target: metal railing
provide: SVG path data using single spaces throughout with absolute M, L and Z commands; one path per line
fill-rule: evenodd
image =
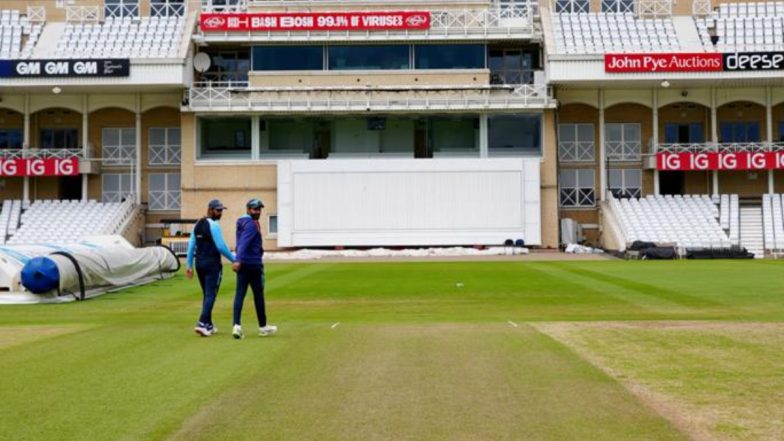
M 592 141 L 559 141 L 558 146 L 559 160 L 565 162 L 591 162 L 595 161 L 595 143 Z
M 167 17 L 180 17 L 186 15 L 187 7 L 187 3 L 182 1 L 178 2 L 171 0 L 153 0 L 150 6 L 150 16 Z
M 181 145 L 149 145 L 149 165 L 179 165 L 181 162 Z
M 89 159 L 92 155 L 92 150 L 88 150 L 88 154 L 86 156 L 83 149 L 59 149 L 37 148 L 28 148 L 24 149 L 0 149 L 0 158 L 5 160 L 12 159 L 65 159 L 75 157 L 82 159 Z
M 104 145 L 102 148 L 102 158 L 104 165 L 111 166 L 122 166 L 134 164 L 136 156 L 136 149 L 135 145 L 128 146 L 124 145 L 112 146 L 108 146 Z
M 68 6 L 66 9 L 66 22 L 96 22 L 100 21 L 100 8 L 96 6 Z
M 605 141 L 605 146 L 607 154 L 607 158 L 617 161 L 637 161 L 641 160 L 641 142 L 637 141 Z
M 112 18 L 135 17 L 139 17 L 140 13 L 138 3 L 121 3 L 117 4 L 104 4 L 104 14 L 106 18 L 112 17 Z
M 784 143 L 777 143 L 757 142 L 755 143 L 693 143 L 659 144 L 656 152 L 663 153 L 727 153 L 750 152 L 773 152 L 784 151 Z
M 673 0 L 637 0 L 637 16 L 641 18 L 653 18 L 672 17 L 672 10 Z
M 36 22 L 41 23 L 46 22 L 46 8 L 43 6 L 27 6 L 27 18 L 32 22 Z
M 713 13 L 712 9 L 712 5 L 710 0 L 694 0 L 692 4 L 692 15 L 696 17 L 705 17 L 710 15 Z
M 542 108 L 555 106 L 551 91 L 546 85 L 486 86 L 402 87 L 379 87 L 371 89 L 354 87 L 332 88 L 260 88 L 238 87 L 238 83 L 198 83 L 187 91 L 188 106 L 194 110 L 224 110 L 261 109 L 269 111 L 362 111 L 375 110 L 398 111 L 421 110 L 460 110 L 498 108 Z

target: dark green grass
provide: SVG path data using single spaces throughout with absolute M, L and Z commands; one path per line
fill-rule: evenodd
M 0 347 L 0 398 L 0 439 L 488 439 L 679 439 L 683 435 L 629 394 L 622 387 L 561 344 L 523 324 L 539 321 L 713 320 L 780 322 L 784 317 L 783 265 L 778 262 L 727 261 L 685 262 L 604 262 L 320 263 L 271 264 L 267 268 L 269 318 L 282 332 L 264 340 L 251 333 L 255 315 L 248 295 L 243 320 L 248 338 L 238 342 L 229 337 L 234 276 L 228 271 L 213 315 L 221 334 L 204 340 L 191 333 L 202 300 L 197 282 L 177 278 L 80 303 L 0 307 L 0 332 L 34 334 L 40 326 L 42 337 Z M 42 331 L 54 328 L 69 330 L 52 336 Z

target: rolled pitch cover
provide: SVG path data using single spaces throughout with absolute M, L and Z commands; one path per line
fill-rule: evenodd
M 48 257 L 41 256 L 32 258 L 23 268 L 21 272 L 21 279 L 22 285 L 30 291 L 36 294 L 42 294 L 57 289 L 60 282 L 60 275 L 59 270 L 55 261 Z

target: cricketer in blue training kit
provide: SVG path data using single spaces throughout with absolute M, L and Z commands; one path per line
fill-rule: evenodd
M 194 330 L 198 334 L 204 337 L 208 337 L 218 332 L 212 321 L 212 311 L 222 278 L 222 270 L 221 255 L 225 256 L 230 262 L 235 262 L 236 258 L 227 247 L 223 238 L 219 222 L 226 207 L 217 199 L 209 201 L 207 216 L 198 220 L 193 229 L 190 236 L 187 253 L 186 275 L 190 280 L 193 275 L 193 261 L 196 257 L 196 270 L 203 294 L 203 302 L 201 314 Z
M 244 300 L 249 284 L 253 292 L 255 307 L 259 325 L 259 332 L 261 336 L 266 336 L 277 332 L 277 326 L 268 325 L 265 311 L 264 288 L 264 277 L 262 236 L 259 221 L 261 211 L 264 206 L 260 199 L 252 199 L 246 204 L 247 214 L 239 218 L 236 225 L 236 242 L 237 260 L 232 266 L 237 275 L 237 283 L 234 302 L 234 324 L 232 333 L 235 339 L 240 339 L 244 336 L 241 325 L 241 314 Z

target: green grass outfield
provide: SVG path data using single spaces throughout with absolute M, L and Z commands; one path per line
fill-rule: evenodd
M 267 303 L 270 322 L 279 326 L 279 335 L 263 338 L 252 332 L 255 319 L 250 295 L 246 298 L 244 321 L 247 338 L 236 342 L 230 335 L 234 276 L 226 271 L 214 313 L 219 335 L 201 339 L 191 331 L 202 302 L 198 284 L 179 275 L 173 279 L 76 304 L 0 306 L 0 440 L 607 440 L 784 439 L 784 261 L 585 262 L 500 262 L 322 263 L 274 263 L 267 266 Z

